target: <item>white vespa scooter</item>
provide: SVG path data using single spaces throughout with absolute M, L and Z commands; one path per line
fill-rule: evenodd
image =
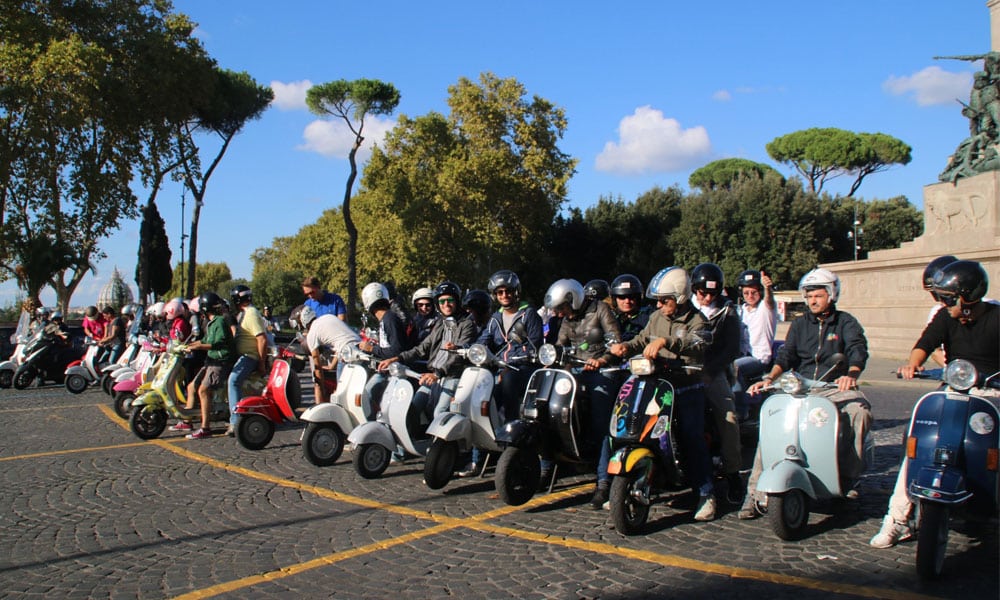
M 82 358 L 69 364 L 65 372 L 64 385 L 69 393 L 78 394 L 86 390 L 89 385 L 98 381 L 102 373 L 103 363 L 97 363 L 97 357 L 101 349 L 97 342 L 88 338 L 86 342 L 87 348 Z
M 376 420 L 363 423 L 354 429 L 347 438 L 352 445 L 353 464 L 358 474 L 367 479 L 379 478 L 390 463 L 392 455 L 400 446 L 407 455 L 424 456 L 430 444 L 430 437 L 417 437 L 425 415 L 410 415 L 415 388 L 414 383 L 421 375 L 397 361 L 388 366 L 390 378 L 382 396 L 379 413 Z
M 22 311 L 14 333 L 11 340 L 16 345 L 11 357 L 7 360 L 0 362 L 0 388 L 8 388 L 12 387 L 14 374 L 23 360 L 26 346 L 28 341 L 32 335 L 31 326 L 31 314 L 26 311 Z
M 374 372 L 378 361 L 358 348 L 357 343 L 348 343 L 341 348 L 339 360 L 344 366 L 338 379 L 336 391 L 332 394 L 330 402 L 317 404 L 304 411 L 299 419 L 307 424 L 300 439 L 304 457 L 315 466 L 330 466 L 338 460 L 342 453 L 349 433 L 362 423 L 367 421 L 364 400 L 365 386 Z

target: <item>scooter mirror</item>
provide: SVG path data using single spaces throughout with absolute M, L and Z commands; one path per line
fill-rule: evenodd
M 847 360 L 845 355 L 842 353 L 837 353 L 831 356 L 832 366 L 818 379 L 821 381 L 827 381 L 827 378 L 833 373 L 839 371 L 843 367 Z
M 522 321 L 517 321 L 511 329 L 510 338 L 514 343 L 523 343 L 528 337 L 527 331 Z
M 589 344 L 596 344 L 604 341 L 603 331 L 597 327 L 589 329 L 586 340 Z

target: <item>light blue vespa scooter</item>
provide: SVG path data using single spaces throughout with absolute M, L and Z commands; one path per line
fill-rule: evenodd
M 774 393 L 762 404 L 759 442 L 763 468 L 756 491 L 766 497 L 765 511 L 775 535 L 784 540 L 800 539 L 807 526 L 811 502 L 842 498 L 850 488 L 842 485 L 837 457 L 840 443 L 851 443 L 840 439 L 840 413 L 835 402 L 818 394 L 821 390 L 835 388 L 837 384 L 824 381 L 844 360 L 842 355 L 835 366 L 818 380 L 806 379 L 791 371 L 784 374 L 768 389 L 780 388 L 782 393 Z M 870 466 L 874 459 L 874 446 L 869 432 L 864 444 L 865 464 Z

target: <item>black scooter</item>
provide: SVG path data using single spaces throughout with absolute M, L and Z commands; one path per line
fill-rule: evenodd
M 27 343 L 23 361 L 14 373 L 13 382 L 14 388 L 21 390 L 28 387 L 37 380 L 39 384 L 50 381 L 60 384 L 64 382 L 65 373 L 69 364 L 82 356 L 82 352 L 55 334 L 48 332 L 42 326 Z

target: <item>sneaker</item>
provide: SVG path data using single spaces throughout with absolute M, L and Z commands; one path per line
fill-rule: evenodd
M 230 424 L 229 426 L 228 424 L 226 431 L 225 430 L 225 435 L 229 437 L 235 437 L 235 430 L 234 426 Z
M 891 516 L 885 515 L 880 531 L 870 540 L 870 546 L 877 548 L 888 548 L 893 546 L 899 542 L 912 538 L 913 532 L 907 523 L 897 523 Z
M 737 518 L 741 520 L 749 520 L 754 519 L 760 516 L 756 502 L 752 495 L 747 495 L 740 509 L 737 514 Z
M 182 421 L 174 425 L 169 428 L 170 431 L 192 431 L 193 427 L 190 423 Z
M 726 499 L 730 504 L 737 505 L 743 500 L 744 485 L 742 479 L 738 473 L 733 473 L 726 476 L 727 484 L 727 494 Z
M 469 462 L 462 469 L 457 472 L 457 477 L 470 477 L 474 476 L 478 474 L 479 470 L 477 463 L 473 462 Z
M 203 439 L 212 437 L 212 432 L 209 430 L 203 428 L 199 428 L 198 430 L 186 436 L 187 439 Z
M 600 510 L 609 499 L 609 489 L 610 485 L 608 481 L 604 480 L 605 481 L 599 481 L 596 485 L 594 493 L 590 501 L 590 507 L 594 510 Z
M 709 521 L 714 520 L 716 512 L 716 498 L 710 494 L 701 496 L 694 517 L 695 521 Z

